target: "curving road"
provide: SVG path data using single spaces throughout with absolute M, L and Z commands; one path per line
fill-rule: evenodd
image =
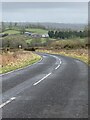
M 88 116 L 88 66 L 84 63 L 78 60 L 71 58 L 63 56 L 57 55 L 51 55 L 49 54 L 37 53 L 42 56 L 43 59 L 39 62 L 31 66 L 26 67 L 26 68 L 19 70 L 0 76 L 1 78 L 2 76 L 2 104 L 0 105 L 0 109 L 2 109 L 2 117 L 5 118 L 87 118 Z

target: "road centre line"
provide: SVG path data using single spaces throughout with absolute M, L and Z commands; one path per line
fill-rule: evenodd
M 42 78 L 42 79 L 37 82 L 33 84 L 34 86 L 38 84 L 45 79 L 53 73 L 50 73 L 48 74 Z
M 55 69 L 57 70 L 60 66 L 62 62 L 61 61 L 59 58 L 60 63 L 59 64 Z
M 10 98 L 8 101 L 7 101 L 3 103 L 0 105 L 0 109 L 3 108 L 3 107 L 11 102 L 17 98 L 15 97 Z M 53 73 L 50 73 L 48 74 L 41 79 L 32 85 L 34 85 L 34 86 L 38 84 L 45 79 L 51 75 Z M 54 69 L 58 69 L 60 66 L 62 62 L 61 59 L 58 59 L 59 61 L 59 65 Z M 54 57 L 57 59 L 58 57 Z M 18 70 L 17 69 L 17 71 L 18 71 Z M 12 70 L 12 72 L 13 72 L 13 71 Z M 7 74 L 8 74 L 8 73 L 7 72 Z
M 60 64 L 62 63 L 62 62 L 59 58 Z
M 61 66 L 59 64 L 55 69 L 57 69 Z
M 0 109 L 12 101 L 16 99 L 16 97 L 11 97 L 13 98 L 9 98 L 11 99 L 7 101 L 6 102 L 1 104 L 0 107 Z

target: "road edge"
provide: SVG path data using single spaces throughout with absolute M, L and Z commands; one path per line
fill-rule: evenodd
M 15 70 L 10 71 L 2 74 L 0 74 L 0 77 L 8 74 L 22 70 L 34 65 L 42 61 L 43 59 L 44 58 L 40 55 L 38 56 L 41 56 L 40 60 L 30 65 L 24 66 L 26 67 L 19 68 Z M 37 52 L 36 54 L 38 55 Z

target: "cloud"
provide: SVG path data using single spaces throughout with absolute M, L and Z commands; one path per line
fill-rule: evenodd
M 23 9 L 32 8 L 36 9 L 37 8 L 43 8 L 41 9 L 48 8 L 74 8 L 72 9 L 76 8 L 74 9 L 79 8 L 81 8 L 79 9 L 87 7 L 88 4 L 87 3 L 79 2 L 69 2 L 71 3 L 67 2 L 55 2 L 57 3 L 51 2 L 39 2 L 41 3 L 37 2 L 33 3 L 35 2 L 5 2 L 3 3 L 2 4 L 3 10 L 7 10 L 5 11 L 13 9 L 12 10 L 16 9 L 14 10 L 18 9 L 22 9 L 23 7 Z
M 3 20 L 6 21 L 24 21 L 31 22 L 29 21 L 34 22 L 61 22 L 68 23 L 66 22 L 73 23 L 83 23 L 87 22 L 88 18 L 88 4 L 86 3 L 78 2 L 80 3 L 75 2 L 75 3 L 72 2 L 68 3 L 70 2 L 63 3 L 65 2 L 59 3 L 61 2 L 57 3 L 58 2 L 54 3 L 47 2 L 41 3 L 43 2 L 38 3 L 37 1 L 37 3 L 31 2 L 33 3 L 27 2 L 13 2 L 15 3 L 9 2 L 10 3 L 6 2 L 5 2 L 5 4 L 4 2 L 2 6 L 3 10 L 2 8 L 3 14 Z
M 89 0 L 2 0 L 2 2 L 89 2 Z

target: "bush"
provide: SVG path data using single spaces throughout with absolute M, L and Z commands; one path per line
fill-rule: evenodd
M 87 42 L 82 40 L 59 40 L 57 41 L 52 41 L 49 45 L 49 47 L 52 47 L 56 49 L 61 49 L 59 48 L 64 49 L 73 49 L 82 48 L 86 48 L 87 46 Z
M 29 48 L 25 48 L 24 50 L 33 51 L 35 51 L 35 48 L 33 47 L 27 47 Z

